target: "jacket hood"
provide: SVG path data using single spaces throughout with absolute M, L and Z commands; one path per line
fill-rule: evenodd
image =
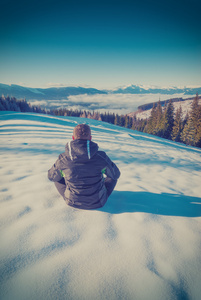
M 95 143 L 89 140 L 82 140 L 77 139 L 69 142 L 66 144 L 65 151 L 66 155 L 73 161 L 87 161 L 97 153 L 98 149 L 98 145 Z

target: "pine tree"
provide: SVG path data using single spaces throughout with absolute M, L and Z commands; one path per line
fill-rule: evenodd
M 163 114 L 162 127 L 162 133 L 163 131 L 162 137 L 167 139 L 171 139 L 172 127 L 173 129 L 174 121 L 174 107 L 171 100 L 170 100 Z
M 132 126 L 132 118 L 130 118 L 130 117 L 126 115 L 125 119 L 125 123 L 124 127 L 125 127 L 130 129 Z
M 171 137 L 173 141 L 180 142 L 181 140 L 181 135 L 183 128 L 182 114 L 182 110 L 181 105 L 179 109 L 177 109 L 173 127 Z
M 156 108 L 156 126 L 154 131 L 157 136 L 162 136 L 162 125 L 163 113 L 161 104 L 160 99 L 159 101 Z
M 126 126 L 125 125 L 125 118 L 122 114 L 120 117 L 119 115 L 119 123 L 121 124 L 118 124 L 122 127 Z
M 120 125 L 119 117 L 117 113 L 115 116 L 114 124 L 116 125 Z
M 110 114 L 110 123 L 114 124 L 115 116 L 114 112 L 111 116 Z
M 189 145 L 193 145 L 193 141 L 195 138 L 195 132 L 191 117 L 189 117 L 186 124 L 185 125 L 181 135 L 181 139 L 185 144 Z
M 195 139 L 193 145 L 199 147 L 201 147 L 201 105 L 199 105 L 199 98 L 198 93 L 197 93 L 195 98 L 192 104 L 192 118 L 193 124 L 195 128 Z
M 140 132 L 144 132 L 144 131 L 146 124 L 146 119 L 141 119 L 140 121 L 139 119 L 138 129 Z
M 135 114 L 132 119 L 132 124 L 131 128 L 132 130 L 136 130 L 136 124 L 137 120 Z
M 199 115 L 197 127 L 196 143 L 196 146 L 201 148 L 201 105 L 199 105 L 198 111 Z
M 132 126 L 132 117 L 129 117 L 129 130 Z
M 151 116 L 149 117 L 145 131 L 147 132 L 145 133 L 154 134 L 155 132 L 157 119 L 156 114 L 156 109 L 155 104 L 154 104 L 151 111 Z
M 82 118 L 86 118 L 87 116 L 86 115 L 86 111 L 85 111 L 79 116 Z
M 197 93 L 196 96 L 193 101 L 191 106 L 191 110 L 189 114 L 189 117 L 186 124 L 185 123 L 184 129 L 181 136 L 182 141 L 187 144 L 193 146 L 199 146 L 201 143 L 201 104 L 200 106 L 198 102 L 199 98 Z

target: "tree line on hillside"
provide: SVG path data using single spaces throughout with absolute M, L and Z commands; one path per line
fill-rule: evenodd
M 190 112 L 183 119 L 182 114 L 182 110 L 181 106 L 175 113 L 172 101 L 169 101 L 163 108 L 160 101 L 155 105 L 152 108 L 150 117 L 146 119 L 140 119 L 135 117 L 130 117 L 126 115 L 120 115 L 112 113 L 103 113 L 68 109 L 66 108 L 55 109 L 51 110 L 43 109 L 39 106 L 33 106 L 24 99 L 22 100 L 18 100 L 13 97 L 0 97 L 0 111 L 34 112 L 59 116 L 68 116 L 88 118 L 106 122 L 131 129 L 154 135 L 167 139 L 193 146 L 201 148 L 201 105 L 199 105 L 199 98 L 197 94 L 192 103 Z
M 41 113 L 46 114 L 48 110 L 44 109 L 43 109 L 39 106 L 33 106 L 29 103 L 27 103 L 26 99 L 17 100 L 15 97 L 8 97 L 10 96 L 4 97 L 3 94 L 0 98 L 0 111 L 9 111 L 24 112 L 28 112 Z
M 182 142 L 188 145 L 199 147 L 201 147 L 201 105 L 199 105 L 199 98 L 197 94 L 192 103 L 190 112 L 183 118 L 182 110 L 181 105 L 174 113 L 174 107 L 171 100 L 166 106 L 162 109 L 160 101 L 158 102 L 157 106 L 153 106 L 150 117 L 144 123 L 141 119 L 142 124 L 142 128 L 138 129 L 140 131 L 151 134 L 156 135 L 163 138 L 172 140 L 178 142 Z

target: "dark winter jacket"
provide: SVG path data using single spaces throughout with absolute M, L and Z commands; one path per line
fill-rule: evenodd
M 59 155 L 59 157 L 56 162 L 48 172 L 48 178 L 52 181 L 60 181 L 64 177 L 66 185 L 65 200 L 70 206 L 86 209 L 90 209 L 102 207 L 104 205 L 108 198 L 106 189 L 104 183 L 103 173 L 107 176 L 115 180 L 119 179 L 120 172 L 117 167 L 103 151 L 98 151 L 98 145 L 92 141 L 86 140 L 74 140 L 66 144 L 65 152 Z

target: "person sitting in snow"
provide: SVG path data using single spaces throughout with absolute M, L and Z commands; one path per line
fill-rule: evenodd
M 104 151 L 99 151 L 97 144 L 91 141 L 91 130 L 89 126 L 85 124 L 79 124 L 74 129 L 72 138 L 73 140 L 67 143 L 65 148 L 65 152 L 59 155 L 59 157 L 48 173 L 49 180 L 53 181 L 58 191 L 62 196 L 68 205 L 76 208 L 87 209 L 93 209 L 103 207 L 114 188 L 120 175 L 118 167 L 109 158 Z

